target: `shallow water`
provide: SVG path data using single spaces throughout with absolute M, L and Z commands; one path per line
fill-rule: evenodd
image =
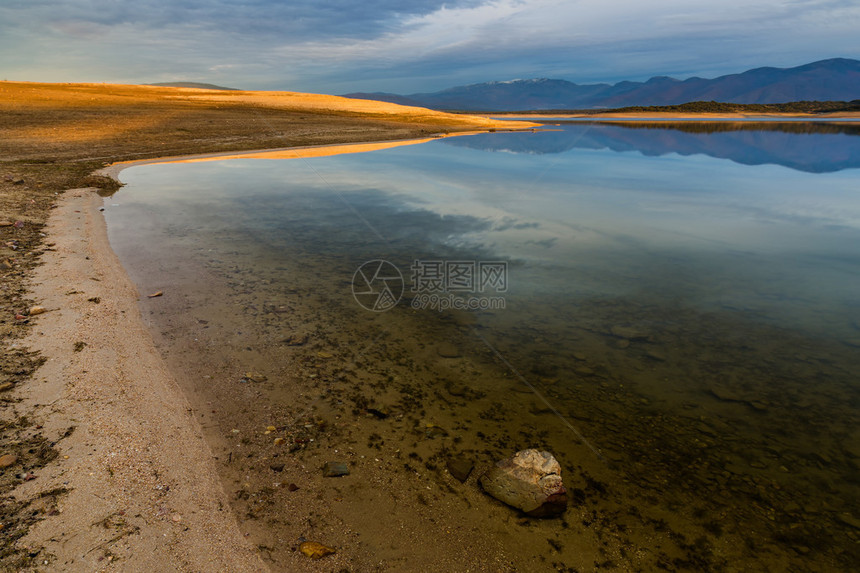
M 852 126 L 719 124 L 671 126 L 576 123 L 544 132 L 481 134 L 368 153 L 311 159 L 251 160 L 140 166 L 122 172 L 126 186 L 105 204 L 111 243 L 143 293 L 165 292 L 141 304 L 162 349 L 188 391 L 220 459 L 243 526 L 278 568 L 301 566 L 295 547 L 303 537 L 338 547 L 321 570 L 656 570 L 848 570 L 858 556 L 858 366 L 860 362 L 860 136 Z M 481 493 L 475 478 L 494 462 L 528 446 L 551 450 L 559 460 L 573 501 L 563 519 L 529 520 Z M 450 477 L 445 464 L 457 456 L 473 460 L 476 468 L 464 485 Z M 321 465 L 334 460 L 350 462 L 350 476 L 323 479 Z M 473 304 L 472 310 L 433 309 L 445 304 Z

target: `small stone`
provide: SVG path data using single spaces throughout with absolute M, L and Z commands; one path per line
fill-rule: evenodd
M 765 412 L 768 410 L 768 406 L 766 403 L 756 400 L 746 402 L 749 406 L 758 411 Z
M 35 316 L 44 313 L 47 309 L 41 306 L 34 306 L 29 309 L 29 315 L 31 316 Z
M 163 291 L 157 291 L 157 292 L 147 295 L 149 299 L 150 298 L 154 298 L 163 296 Z
M 243 375 L 245 379 L 253 382 L 265 382 L 268 377 L 258 372 L 252 372 L 247 372 Z
M 282 472 L 286 464 L 282 463 L 273 463 L 269 465 L 271 469 L 276 472 Z
M 13 465 L 17 462 L 18 458 L 15 454 L 6 454 L 0 457 L 0 469 L 4 469 Z
M 437 354 L 442 357 L 447 358 L 456 358 L 461 356 L 460 350 L 453 344 L 449 342 L 444 342 L 437 346 Z
M 613 326 L 610 331 L 613 336 L 633 341 L 640 340 L 648 340 L 651 336 L 644 332 L 638 330 L 632 327 L 624 326 Z
M 437 437 L 444 437 L 448 435 L 448 432 L 443 428 L 433 423 L 427 423 L 425 426 L 425 436 L 429 439 L 434 439 Z
M 343 462 L 327 462 L 323 468 L 323 477 L 339 477 L 349 475 L 349 469 L 347 463 Z
M 300 488 L 294 483 L 290 483 L 287 487 L 288 491 L 293 492 L 297 491 Z
M 469 387 L 463 384 L 454 383 L 450 383 L 446 385 L 446 389 L 451 396 L 460 397 L 465 397 L 469 391 Z
M 3 382 L 5 383 L 0 383 L 0 392 L 3 392 L 8 391 L 14 388 L 14 384 L 10 382 Z
M 308 338 L 308 334 L 293 334 L 282 341 L 288 346 L 301 346 L 307 343 Z
M 367 409 L 368 413 L 369 413 L 380 419 L 384 419 L 389 418 L 390 412 L 387 406 L 380 404 L 375 406 Z
M 171 518 L 172 521 L 177 523 L 181 521 L 182 519 L 181 515 L 176 513 L 172 515 Z
M 860 530 L 860 519 L 858 519 L 849 513 L 841 513 L 836 516 L 837 520 L 844 524 L 854 528 Z
M 722 401 L 735 402 L 743 402 L 744 398 L 738 394 L 727 388 L 715 385 L 708 388 L 708 391 L 715 397 Z
M 271 425 L 269 426 L 267 426 L 266 431 L 270 432 L 274 432 L 276 431 L 276 427 Z
M 14 223 L 13 222 L 4 220 L 5 221 L 0 221 L 0 227 L 10 227 L 14 225 Z
M 273 442 L 276 446 L 284 444 L 286 440 L 282 437 L 276 437 Z
M 646 352 L 646 356 L 651 359 L 656 361 L 663 362 L 667 360 L 664 354 L 656 350 L 652 349 Z
M 464 458 L 452 458 L 447 461 L 447 468 L 450 474 L 456 479 L 462 483 L 466 481 L 474 468 L 474 465 L 472 461 Z
M 319 543 L 310 541 L 304 541 L 299 547 L 300 552 L 304 555 L 313 559 L 319 559 L 327 555 L 336 553 L 335 549 L 329 547 Z

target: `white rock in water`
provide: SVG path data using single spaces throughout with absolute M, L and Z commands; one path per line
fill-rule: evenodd
M 479 479 L 481 486 L 488 494 L 509 505 L 517 508 L 534 517 L 550 517 L 562 514 L 567 509 L 567 494 L 561 476 L 561 467 L 551 453 L 531 449 L 518 452 L 511 457 L 499 462 Z

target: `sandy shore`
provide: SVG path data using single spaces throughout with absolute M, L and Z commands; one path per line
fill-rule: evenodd
M 108 244 L 104 220 L 99 211 L 103 200 L 90 189 L 69 191 L 60 201 L 46 228 L 57 249 L 47 253 L 34 278 L 33 296 L 50 311 L 37 317 L 33 334 L 24 342 L 48 358 L 33 382 L 22 389 L 24 401 L 19 407 L 37 419 L 45 435 L 57 441 L 72 427 L 73 432 L 59 443 L 60 456 L 14 492 L 23 499 L 38 491 L 63 487 L 69 490 L 56 507 L 63 517 L 40 521 L 20 543 L 44 548 L 52 557 L 51 569 L 67 571 L 98 571 L 114 566 L 126 571 L 259 571 L 267 569 L 254 550 L 244 541 L 217 476 L 212 455 L 184 397 L 153 346 L 152 338 L 142 323 L 137 304 L 139 296 Z

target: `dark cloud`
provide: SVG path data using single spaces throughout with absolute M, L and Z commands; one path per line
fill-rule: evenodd
M 860 25 L 860 5 L 854 0 L 715 0 L 710 1 L 660 0 L 644 3 L 638 0 L 533 0 L 292 0 L 0 0 L 0 77 L 39 81 L 112 81 L 116 82 L 203 81 L 251 89 L 285 89 L 337 93 L 352 91 L 393 91 L 403 93 L 437 90 L 454 85 L 515 78 L 552 77 L 584 83 L 647 79 L 652 75 L 713 77 L 764 65 L 790 66 L 830 57 L 860 57 L 860 47 L 855 38 Z

